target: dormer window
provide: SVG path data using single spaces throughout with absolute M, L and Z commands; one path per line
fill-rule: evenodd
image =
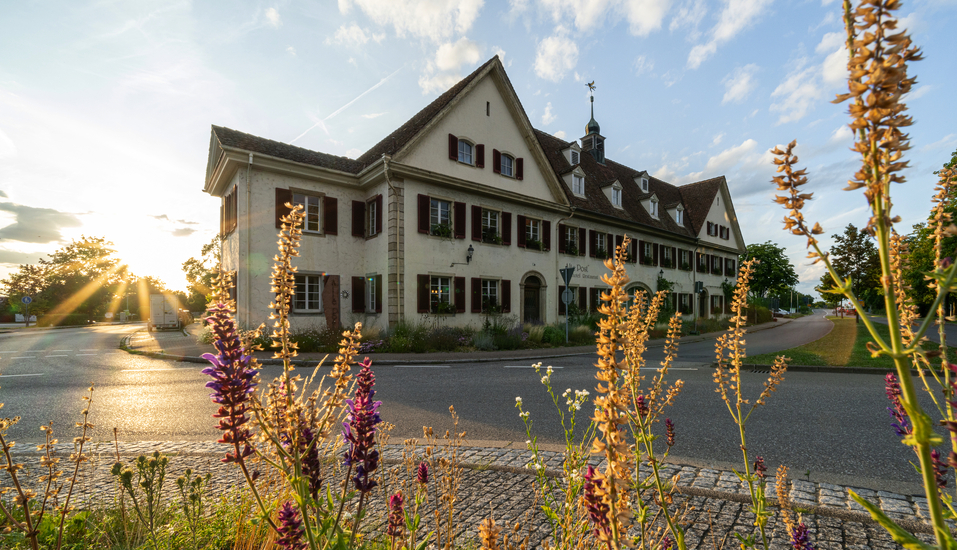
M 467 142 L 463 140 L 458 140 L 458 161 L 462 163 L 472 165 L 473 163 L 473 148 L 472 144 Z
M 639 181 L 640 188 L 643 193 L 647 193 L 649 190 L 648 178 L 641 178 Z
M 684 226 L 683 215 L 683 210 L 682 204 L 681 206 L 680 203 L 675 212 L 675 219 L 676 223 L 680 226 Z
M 501 159 L 501 174 L 505 176 L 513 177 L 514 158 L 506 154 L 502 154 Z
M 572 165 L 576 165 L 580 163 L 580 154 L 578 151 L 572 150 L 570 155 L 571 157 L 571 163 Z
M 622 204 L 622 190 L 616 187 L 612 187 L 612 201 L 613 205 L 617 208 L 621 208 Z
M 584 196 L 585 192 L 584 187 L 584 177 L 576 174 L 572 175 L 572 188 L 573 194 L 580 196 Z
M 659 215 L 658 205 L 658 201 L 656 197 L 652 197 L 650 204 L 650 213 L 653 218 L 658 219 Z

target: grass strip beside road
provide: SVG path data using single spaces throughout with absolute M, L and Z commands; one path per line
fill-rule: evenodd
M 872 341 L 871 336 L 863 324 L 857 324 L 855 317 L 843 318 L 830 318 L 835 325 L 830 333 L 820 339 L 805 345 L 775 353 L 765 354 L 747 357 L 744 362 L 748 364 L 772 364 L 777 356 L 783 355 L 791 359 L 790 364 L 814 366 L 848 366 L 894 369 L 894 363 L 890 358 L 883 356 L 873 359 L 867 349 L 867 342 Z M 888 326 L 881 324 L 875 324 L 879 334 L 886 342 L 889 337 Z M 937 345 L 931 342 L 924 349 L 935 349 Z M 951 348 L 952 354 L 957 348 Z

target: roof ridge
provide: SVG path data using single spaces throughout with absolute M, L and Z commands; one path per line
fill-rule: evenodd
M 224 130 L 259 140 L 270 142 L 281 146 L 294 148 L 312 154 L 317 154 L 353 162 L 357 160 L 346 156 L 338 155 L 314 150 L 264 137 L 237 130 L 224 126 L 219 126 L 214 124 L 210 125 L 215 129 Z

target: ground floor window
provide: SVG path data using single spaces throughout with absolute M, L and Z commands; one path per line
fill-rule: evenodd
M 455 308 L 451 300 L 451 277 L 432 276 L 430 284 L 430 308 L 432 313 L 455 313 Z
M 381 276 L 375 276 L 371 277 L 368 277 L 366 283 L 366 311 L 373 312 L 379 311 L 380 306 L 379 303 L 380 298 L 378 294 L 379 291 L 376 279 Z
M 481 289 L 482 311 L 487 312 L 499 306 L 498 289 L 499 280 L 483 279 L 481 281 Z
M 295 300 L 294 298 L 293 309 L 297 312 L 317 312 L 321 311 L 322 279 L 321 275 L 296 275 L 295 279 L 296 285 Z

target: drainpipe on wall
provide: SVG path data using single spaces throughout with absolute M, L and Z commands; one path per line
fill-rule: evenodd
M 400 225 L 399 221 L 400 207 L 400 199 L 398 191 L 392 182 L 389 173 L 389 162 L 392 158 L 386 154 L 382 155 L 383 162 L 384 178 L 390 190 L 390 199 L 387 213 L 388 217 L 389 228 L 387 239 L 394 236 L 396 243 L 394 261 L 395 259 L 395 274 L 396 310 L 398 321 L 404 320 L 404 289 L 402 288 L 404 280 L 404 235 L 399 235 Z M 386 299 L 388 304 L 388 290 Z M 386 250 L 389 256 L 390 251 Z
M 561 239 L 560 230 L 560 226 L 563 221 L 569 221 L 575 214 L 578 208 L 573 206 L 569 215 L 568 216 L 557 221 L 555 225 L 557 237 L 555 241 L 556 250 L 555 259 L 556 292 L 563 281 L 560 272 L 560 256 L 558 252 L 559 239 Z M 547 322 L 545 317 L 543 314 L 542 323 Z M 568 316 L 567 305 L 566 307 L 566 321 Z M 560 302 L 562 298 L 559 294 L 557 297 Z M 567 326 L 566 328 L 566 342 L 567 340 Z
M 246 174 L 245 193 L 245 232 L 245 257 L 246 265 L 243 271 L 243 279 L 242 286 L 244 291 L 243 296 L 244 306 L 242 319 L 247 324 L 251 324 L 249 319 L 250 311 L 250 276 L 249 272 L 250 268 L 251 248 L 250 240 L 251 238 L 251 223 L 252 219 L 251 210 L 251 199 L 250 178 L 251 166 L 254 160 L 254 155 L 250 152 L 249 154 Z M 237 228 L 237 235 L 240 234 L 239 228 Z
M 692 302 L 694 318 L 694 329 L 693 333 L 697 334 L 699 332 L 697 329 L 697 324 L 700 302 L 700 296 L 696 290 L 697 276 L 697 267 L 698 263 L 697 258 L 697 254 L 700 247 L 699 244 L 701 238 L 695 237 L 695 248 L 691 259 L 693 279 L 693 283 L 692 287 L 695 298 Z

